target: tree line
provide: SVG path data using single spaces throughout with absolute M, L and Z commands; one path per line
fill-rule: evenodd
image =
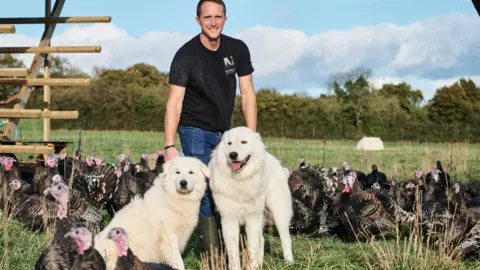
M 463 78 L 452 84 L 438 88 L 432 99 L 425 101 L 421 90 L 412 88 L 408 82 L 384 84 L 378 89 L 369 82 L 373 72 L 369 69 L 361 67 L 347 72 L 332 74 L 327 83 L 329 92 L 314 98 L 304 93 L 282 94 L 274 88 L 257 89 L 258 123 L 258 131 L 264 136 L 304 139 L 358 139 L 364 136 L 375 136 L 387 141 L 449 142 L 454 141 L 480 142 L 480 89 L 470 78 Z M 52 129 L 77 129 L 81 127 L 85 130 L 121 130 L 164 131 L 165 106 L 169 91 L 168 82 L 168 73 L 159 71 L 156 67 L 145 63 L 138 63 L 124 69 L 96 68 L 91 78 L 93 83 L 87 87 L 52 87 L 51 110 L 78 110 L 81 117 L 77 120 L 51 120 Z M 90 77 L 63 58 L 53 57 L 52 77 Z M 43 88 L 32 93 L 26 108 L 43 108 Z M 0 67 L 25 67 L 23 63 L 10 55 L 0 55 Z M 241 107 L 240 96 L 237 96 L 232 122 L 232 126 L 244 125 Z M 0 101 L 18 92 L 19 86 L 0 85 Z M 1 105 L 5 108 L 13 108 L 13 103 Z

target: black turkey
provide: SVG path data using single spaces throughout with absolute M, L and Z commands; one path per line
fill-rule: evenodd
M 25 227 L 35 231 L 38 230 L 42 231 L 45 230 L 45 222 L 52 224 L 56 217 L 57 207 L 56 203 L 50 200 L 45 199 L 37 195 L 32 195 L 24 194 L 21 190 L 21 183 L 18 179 L 14 179 L 9 184 L 10 188 L 13 192 L 13 196 L 10 202 L 11 206 L 11 216 L 16 220 L 20 221 Z M 42 205 L 44 199 L 46 205 Z
M 148 165 L 148 154 L 144 153 L 142 153 L 140 157 L 140 159 L 139 163 L 135 164 L 135 167 L 136 173 L 143 172 L 149 172 L 150 170 L 149 166 Z
M 62 237 L 61 241 L 50 246 L 48 250 L 41 255 L 35 266 L 35 270 L 62 269 L 81 269 L 102 270 L 106 269 L 105 261 L 98 251 L 93 248 L 93 238 L 92 233 L 85 228 L 81 227 L 74 227 Z
M 291 222 L 291 230 L 295 233 L 303 233 L 312 236 L 318 236 L 329 232 L 327 221 L 329 215 L 328 208 L 334 195 L 336 187 L 334 181 L 328 178 L 322 168 L 314 166 L 303 166 L 302 168 L 296 169 L 291 172 L 288 179 L 289 186 L 293 201 L 294 215 Z
M 444 217 L 451 212 L 452 206 L 450 203 L 447 195 L 443 185 L 440 181 L 440 171 L 437 169 L 433 169 L 430 173 L 431 181 L 427 185 L 427 189 L 425 193 L 423 193 L 422 214 L 422 218 L 425 220 L 430 220 L 434 221 Z
M 157 176 L 159 174 L 163 172 L 163 166 L 165 162 L 164 156 L 162 151 L 158 151 L 157 153 L 157 157 L 154 169 L 150 171 L 153 173 Z
M 18 179 L 21 183 L 21 192 L 27 194 L 33 194 L 33 185 L 29 182 L 21 178 L 21 174 L 18 166 L 18 162 L 13 156 L 0 155 L 0 187 L 2 187 L 2 182 L 4 181 L 8 184 L 14 179 Z M 0 198 L 2 198 L 3 194 L 0 194 Z
M 448 188 L 450 191 L 451 187 L 451 180 L 450 175 L 446 172 L 444 170 L 442 164 L 440 160 L 437 160 L 436 163 L 436 171 L 434 168 L 433 170 L 426 175 L 426 179 L 427 184 L 431 182 L 433 179 L 433 177 L 432 172 L 435 170 L 436 173 L 438 173 L 439 179 L 439 183 L 441 188 L 443 189 Z
M 69 217 L 75 220 L 75 224 L 79 226 L 85 227 L 91 231 L 96 234 L 100 231 L 100 223 L 102 219 L 101 211 L 97 208 L 89 203 L 85 198 L 81 197 L 74 197 L 70 198 L 69 194 L 70 194 L 68 186 L 64 182 L 60 181 L 52 183 L 52 186 L 45 190 L 45 194 L 50 193 L 61 205 L 65 205 L 65 209 L 68 205 L 68 213 Z
M 350 165 L 346 162 L 344 162 L 343 165 L 343 177 L 347 175 L 353 175 L 355 178 L 355 182 L 359 184 L 362 190 L 365 190 L 368 185 L 368 178 L 366 174 L 358 170 L 353 170 Z
M 51 243 L 44 251 L 38 259 L 35 266 L 35 269 L 59 269 L 59 267 L 68 268 L 72 265 L 76 249 L 75 242 L 70 238 L 66 238 L 65 235 L 73 228 L 77 226 L 76 219 L 68 215 L 68 191 L 59 186 L 56 188 L 48 191 L 57 201 L 57 217 L 55 221 L 54 236 Z M 58 185 L 55 181 L 52 185 Z
M 104 260 L 100 253 L 94 248 L 93 241 L 93 235 L 87 228 L 83 227 L 78 227 L 73 229 L 64 236 L 71 237 L 75 242 L 77 246 L 77 255 L 72 265 L 72 269 L 98 270 L 102 270 L 106 269 L 106 265 Z
M 42 195 L 44 190 L 51 185 L 51 180 L 54 175 L 58 174 L 58 156 L 52 154 L 48 156 L 46 163 L 47 163 L 47 167 L 41 166 L 37 166 L 35 170 L 34 176 L 33 189 L 34 194 L 38 195 Z M 49 199 L 54 199 L 50 197 Z
M 335 207 L 335 215 L 341 223 L 343 228 L 358 238 L 363 238 L 372 235 L 374 236 L 382 233 L 395 230 L 395 224 L 397 221 L 410 223 L 415 219 L 412 214 L 405 211 L 394 201 L 392 197 L 380 192 L 375 192 L 359 191 L 359 185 L 356 181 L 355 177 L 351 175 L 345 175 L 343 181 L 343 188 L 339 201 Z
M 367 176 L 367 180 L 368 178 L 366 185 L 365 184 L 364 189 L 371 188 L 371 186 L 375 183 L 379 183 L 382 188 L 387 188 L 390 186 L 387 186 L 387 179 L 386 175 L 382 172 L 378 170 L 378 168 L 376 164 L 372 164 L 371 168 L 372 170 Z

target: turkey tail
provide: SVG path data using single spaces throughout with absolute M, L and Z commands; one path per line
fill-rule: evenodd
M 163 166 L 165 162 L 165 158 L 164 157 L 163 152 L 158 152 L 157 154 L 158 156 L 156 160 L 155 167 L 151 172 L 157 175 L 163 172 Z
M 118 179 L 115 170 L 115 166 L 111 164 L 105 164 L 95 171 L 89 182 L 89 192 L 92 197 L 95 201 L 99 203 L 104 204 L 112 197 L 116 189 L 118 183 Z

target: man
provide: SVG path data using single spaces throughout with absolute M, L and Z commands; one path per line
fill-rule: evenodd
M 201 28 L 201 32 L 183 45 L 176 53 L 171 64 L 169 77 L 170 91 L 166 106 L 165 121 L 165 162 L 179 155 L 174 141 L 177 129 L 180 137 L 181 148 L 185 156 L 193 156 L 198 158 L 208 165 L 211 153 L 218 143 L 223 132 L 229 129 L 235 101 L 237 81 L 235 73 L 238 77 L 238 82 L 241 93 L 242 110 L 247 127 L 255 131 L 257 119 L 256 97 L 253 86 L 252 78 L 253 68 L 251 62 L 249 49 L 243 41 L 221 34 L 226 20 L 226 8 L 223 0 L 200 0 L 197 6 L 197 15 L 196 20 Z M 218 249 L 218 226 L 213 211 L 213 202 L 207 181 L 207 192 L 201 203 L 198 229 L 200 234 L 200 244 L 204 252 L 208 252 L 211 246 Z

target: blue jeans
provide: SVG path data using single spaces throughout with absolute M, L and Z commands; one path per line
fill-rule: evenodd
M 179 125 L 178 132 L 179 133 L 182 151 L 185 156 L 195 157 L 201 160 L 207 166 L 210 161 L 212 152 L 219 142 L 222 134 L 221 132 L 214 132 L 195 127 L 191 127 Z M 211 196 L 208 179 L 206 179 L 207 185 L 205 195 L 201 201 L 199 217 L 201 218 L 205 218 L 213 216 L 213 200 Z

